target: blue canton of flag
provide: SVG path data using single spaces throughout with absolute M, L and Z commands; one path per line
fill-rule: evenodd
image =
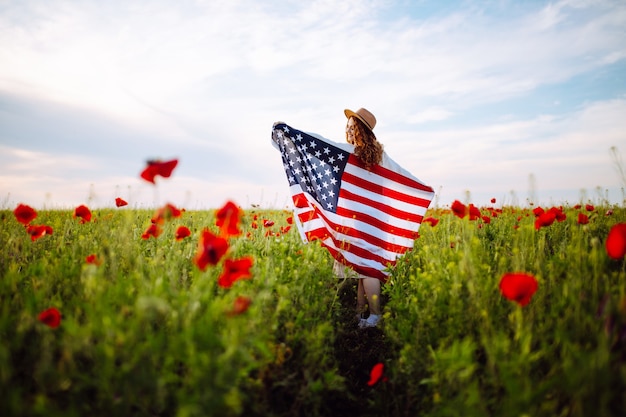
M 348 160 L 350 153 L 302 132 L 289 127 L 284 124 L 277 124 L 274 128 L 275 134 L 274 139 L 281 153 L 285 171 L 290 187 L 298 183 L 303 192 L 307 193 L 314 198 L 320 206 L 331 212 L 336 212 L 342 175 Z

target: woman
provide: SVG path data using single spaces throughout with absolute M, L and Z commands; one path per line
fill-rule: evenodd
M 343 110 L 347 118 L 346 135 L 347 142 L 355 146 L 354 153 L 363 163 L 368 168 L 381 163 L 383 156 L 383 146 L 377 140 L 373 130 L 376 124 L 376 119 L 372 113 L 362 108 L 354 112 L 348 109 Z M 357 306 L 356 310 L 360 328 L 376 327 L 381 317 L 380 294 L 380 280 L 356 273 L 335 260 L 333 269 L 339 278 L 358 278 L 357 297 Z M 362 318 L 366 310 L 366 302 L 369 309 L 369 315 L 366 319 Z

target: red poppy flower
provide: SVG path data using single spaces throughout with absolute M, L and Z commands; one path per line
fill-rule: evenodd
M 559 222 L 561 222 L 565 220 L 566 219 L 566 215 L 564 211 L 563 212 L 563 207 L 553 207 L 548 210 L 555 214 L 555 219 Z
M 233 316 L 242 314 L 243 313 L 248 309 L 251 304 L 251 300 L 249 297 L 243 296 L 238 296 L 234 301 L 233 305 L 233 309 L 228 313 L 229 316 Z
M 182 211 L 177 208 L 173 205 L 168 202 L 166 205 L 158 209 L 155 213 L 151 220 L 152 223 L 157 224 L 162 224 L 166 221 L 170 221 L 173 218 L 178 218 L 182 216 Z
M 539 206 L 533 209 L 533 214 L 537 217 L 545 213 L 544 209 L 541 207 Z
M 594 206 L 590 204 L 586 204 L 585 207 L 586 211 L 587 211 L 591 212 L 595 210 L 595 207 Z
M 428 223 L 433 227 L 434 227 L 439 223 L 439 219 L 436 219 L 432 217 L 426 217 L 428 218 L 424 218 L 423 221 L 424 223 Z
M 23 223 L 21 224 L 27 225 L 34 220 L 37 216 L 37 212 L 31 207 L 27 205 L 23 204 L 19 204 L 14 210 L 14 214 L 18 222 Z
M 223 288 L 230 288 L 237 280 L 244 279 L 248 279 L 252 276 L 250 270 L 253 264 L 253 257 L 245 257 L 237 260 L 227 259 L 224 264 L 223 272 L 218 279 L 218 285 Z
M 289 231 L 291 228 L 291 226 L 287 225 L 289 226 L 281 226 L 280 231 L 280 233 L 286 234 L 285 233 L 289 232 Z
M 538 288 L 538 284 L 535 278 L 531 275 L 524 273 L 506 273 L 501 278 L 499 286 L 501 292 L 504 297 L 519 304 L 522 307 L 527 305 Z
M 86 257 L 85 262 L 88 264 L 90 264 L 98 266 L 102 264 L 102 260 L 98 258 L 96 254 L 91 254 Z
M 116 207 L 122 207 L 128 205 L 128 203 L 124 200 L 123 199 L 118 197 L 115 200 Z
M 372 386 L 379 382 L 383 376 L 384 370 L 384 364 L 382 363 L 376 363 L 372 368 L 370 374 L 370 378 L 368 382 L 367 383 L 368 386 Z
M 605 243 L 606 249 L 608 256 L 612 258 L 617 260 L 621 259 L 625 256 L 626 252 L 626 223 L 618 223 L 611 228 L 609 232 Z
M 556 218 L 556 215 L 554 211 L 548 211 L 543 213 L 536 217 L 535 222 L 535 229 L 538 230 L 542 227 L 546 227 L 552 225 Z
M 228 241 L 221 237 L 216 236 L 207 229 L 204 229 L 198 241 L 198 248 L 194 260 L 195 263 L 200 270 L 205 271 L 208 265 L 216 265 L 226 253 L 229 247 Z
M 43 323 L 52 328 L 56 328 L 60 325 L 61 321 L 61 315 L 59 311 L 55 308 L 50 308 L 41 312 L 38 316 L 38 320 Z
M 263 226 L 267 228 L 267 227 L 271 227 L 275 224 L 274 221 L 268 219 L 264 219 L 263 222 Z
M 486 224 L 490 224 L 491 220 L 492 219 L 488 216 L 484 215 L 485 216 L 481 216 L 482 221 Z
M 241 230 L 239 228 L 239 224 L 242 211 L 234 202 L 228 201 L 224 206 L 217 211 L 216 216 L 216 224 L 220 229 L 220 234 L 225 237 L 230 236 L 237 236 L 241 234 Z
M 254 220 L 251 224 L 251 226 L 253 229 L 257 229 L 258 227 L 258 223 L 255 221 Z
M 175 235 L 175 239 L 178 241 L 182 240 L 187 237 L 191 235 L 190 229 L 185 226 L 179 226 L 176 231 Z
M 148 227 L 142 235 L 142 239 L 146 240 L 150 238 L 151 237 L 157 238 L 161 234 L 162 230 L 158 225 L 158 224 L 153 223 Z
M 31 236 L 31 241 L 34 241 L 46 235 L 53 235 L 53 230 L 51 226 L 45 225 L 28 225 L 26 229 L 27 233 Z
M 579 213 L 578 216 L 577 222 L 578 224 L 583 225 L 588 224 L 589 220 L 588 216 L 582 213 Z
M 289 225 L 293 224 L 293 216 L 288 216 L 286 220 L 288 224 L 291 224 Z
M 469 219 L 472 221 L 476 220 L 481 217 L 481 215 L 480 211 L 477 207 L 470 203 L 469 206 Z
M 81 206 L 76 207 L 74 213 L 74 218 L 81 218 L 81 224 L 83 224 L 90 221 L 92 216 L 92 214 L 88 207 L 84 205 L 79 205 Z
M 491 198 L 491 200 L 490 200 L 492 204 L 495 204 L 496 202 L 496 198 Z
M 466 206 L 464 204 L 457 200 L 456 200 L 452 203 L 451 208 L 452 212 L 457 216 L 461 218 L 465 217 L 468 211 Z
M 160 161 L 147 161 L 147 167 L 141 172 L 140 176 L 145 180 L 154 184 L 155 184 L 155 177 L 158 175 L 166 178 L 170 177 L 173 171 L 178 163 L 178 159 L 173 160 L 164 162 Z

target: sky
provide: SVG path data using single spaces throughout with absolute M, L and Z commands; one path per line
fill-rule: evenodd
M 494 197 L 499 205 L 602 203 L 625 205 L 624 154 L 626 150 L 626 0 L 566 0 L 562 1 L 318 0 L 182 0 L 66 1 L 0 0 L 0 209 L 12 209 L 20 202 L 37 208 L 68 209 L 84 203 L 92 207 L 113 207 L 116 196 L 125 199 L 131 207 L 148 208 L 170 203 L 189 209 L 211 209 L 231 200 L 244 207 L 289 208 L 289 191 L 279 152 L 271 144 L 272 123 L 279 121 L 342 143 L 345 139 L 345 109 L 368 108 L 379 120 L 374 131 L 390 157 L 437 192 L 432 206 L 445 207 L 455 200 L 488 206 Z M 150 184 L 138 177 L 149 159 L 180 160 L 172 176 Z

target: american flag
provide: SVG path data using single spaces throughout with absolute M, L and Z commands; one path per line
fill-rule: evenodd
M 367 169 L 352 152 L 355 147 L 347 143 L 336 143 L 315 134 L 302 132 L 283 123 L 275 123 L 272 133 L 273 144 L 281 153 L 284 167 L 295 208 L 296 223 L 304 241 L 319 240 L 335 259 L 360 274 L 386 281 L 390 268 L 395 265 L 397 258 L 413 247 L 422 219 L 434 196 L 434 190 L 420 181 L 384 154 L 382 163 Z

